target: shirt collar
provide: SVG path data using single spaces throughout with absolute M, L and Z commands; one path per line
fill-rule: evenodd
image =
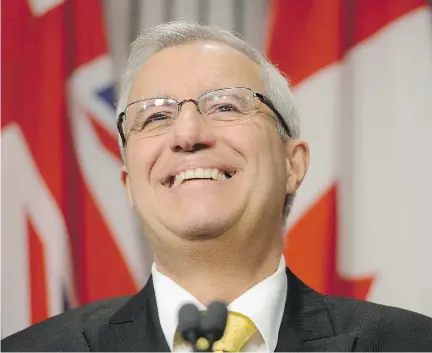
M 200 311 L 206 310 L 206 307 L 191 294 L 171 279 L 158 271 L 156 266 L 153 262 L 152 269 L 152 275 L 160 323 L 166 339 L 171 351 L 173 351 L 174 338 L 178 325 L 178 312 L 183 305 L 187 303 L 191 303 L 196 305 Z
M 275 273 L 248 290 L 239 297 L 228 306 L 229 311 L 235 311 L 247 316 L 252 320 L 261 334 L 267 347 L 269 352 L 274 352 L 277 344 L 279 329 L 281 324 L 284 311 L 287 293 L 287 283 L 285 257 L 282 256 L 278 267 Z
M 285 270 L 285 258 L 282 256 L 278 267 L 275 273 L 248 290 L 227 306 L 229 310 L 238 312 L 249 317 L 254 323 L 261 334 L 268 349 L 271 353 L 276 348 L 279 330 L 284 310 L 287 292 L 287 282 Z M 178 311 L 185 303 L 192 303 L 196 305 L 199 310 L 206 310 L 206 307 L 191 294 L 171 279 L 158 271 L 155 264 L 152 265 L 152 274 L 156 299 L 161 326 L 170 349 L 173 351 L 174 338 L 178 325 Z

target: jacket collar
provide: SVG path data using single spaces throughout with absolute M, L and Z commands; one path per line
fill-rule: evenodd
M 350 335 L 337 335 L 334 329 L 325 301 L 325 296 L 315 291 L 306 285 L 287 268 L 286 273 L 288 281 L 288 291 L 286 303 L 279 334 L 278 344 L 275 351 L 351 351 L 357 337 Z
M 285 308 L 279 332 L 279 338 L 275 351 L 351 351 L 357 337 L 352 334 L 337 335 L 332 324 L 325 301 L 325 296 L 308 287 L 287 268 L 286 273 L 288 281 L 288 290 Z M 112 316 L 107 324 L 103 326 L 99 333 L 97 351 L 170 351 L 160 324 L 152 278 L 151 276 L 145 287 Z
M 152 277 L 150 277 L 144 288 L 134 296 L 119 310 L 110 318 L 108 323 L 100 330 L 97 351 L 138 351 L 169 352 L 169 347 L 167 343 L 160 324 L 158 313 Z

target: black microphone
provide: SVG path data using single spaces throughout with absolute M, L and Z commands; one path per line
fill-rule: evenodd
M 183 339 L 188 342 L 192 344 L 194 352 L 196 351 L 196 343 L 198 338 L 202 336 L 200 324 L 200 314 L 198 308 L 193 304 L 185 304 L 180 308 L 178 316 L 179 322 L 179 329 Z
M 224 303 L 215 301 L 210 304 L 206 313 L 201 319 L 201 330 L 202 332 L 209 342 L 209 345 L 212 351 L 213 344 L 217 341 L 223 336 L 225 329 L 227 321 L 228 314 L 227 305 Z

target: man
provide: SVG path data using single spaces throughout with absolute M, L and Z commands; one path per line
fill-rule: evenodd
M 141 292 L 131 297 L 116 298 L 94 303 L 65 313 L 4 339 L 2 350 L 30 351 L 191 351 L 190 345 L 181 338 L 176 317 L 183 303 L 193 302 L 203 311 L 214 300 L 226 302 L 230 312 L 224 336 L 213 348 L 223 351 L 419 351 L 432 349 L 432 319 L 403 310 L 345 298 L 327 297 L 312 290 L 285 267 L 282 230 L 294 196 L 308 169 L 309 152 L 307 143 L 299 138 L 298 119 L 293 106 L 291 92 L 285 79 L 263 56 L 240 39 L 225 31 L 184 22 L 175 22 L 158 26 L 141 34 L 132 45 L 125 72 L 119 104 L 118 129 L 124 164 L 122 175 L 130 201 L 141 220 L 143 229 L 154 249 L 154 264 L 151 277 Z M 243 341 L 231 342 L 231 336 L 242 337 Z

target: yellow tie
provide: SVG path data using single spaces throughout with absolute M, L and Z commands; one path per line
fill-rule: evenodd
M 214 343 L 213 348 L 213 352 L 239 352 L 242 347 L 253 335 L 257 330 L 257 329 L 253 322 L 246 316 L 239 313 L 233 312 L 229 312 L 226 326 L 223 337 L 218 341 Z

